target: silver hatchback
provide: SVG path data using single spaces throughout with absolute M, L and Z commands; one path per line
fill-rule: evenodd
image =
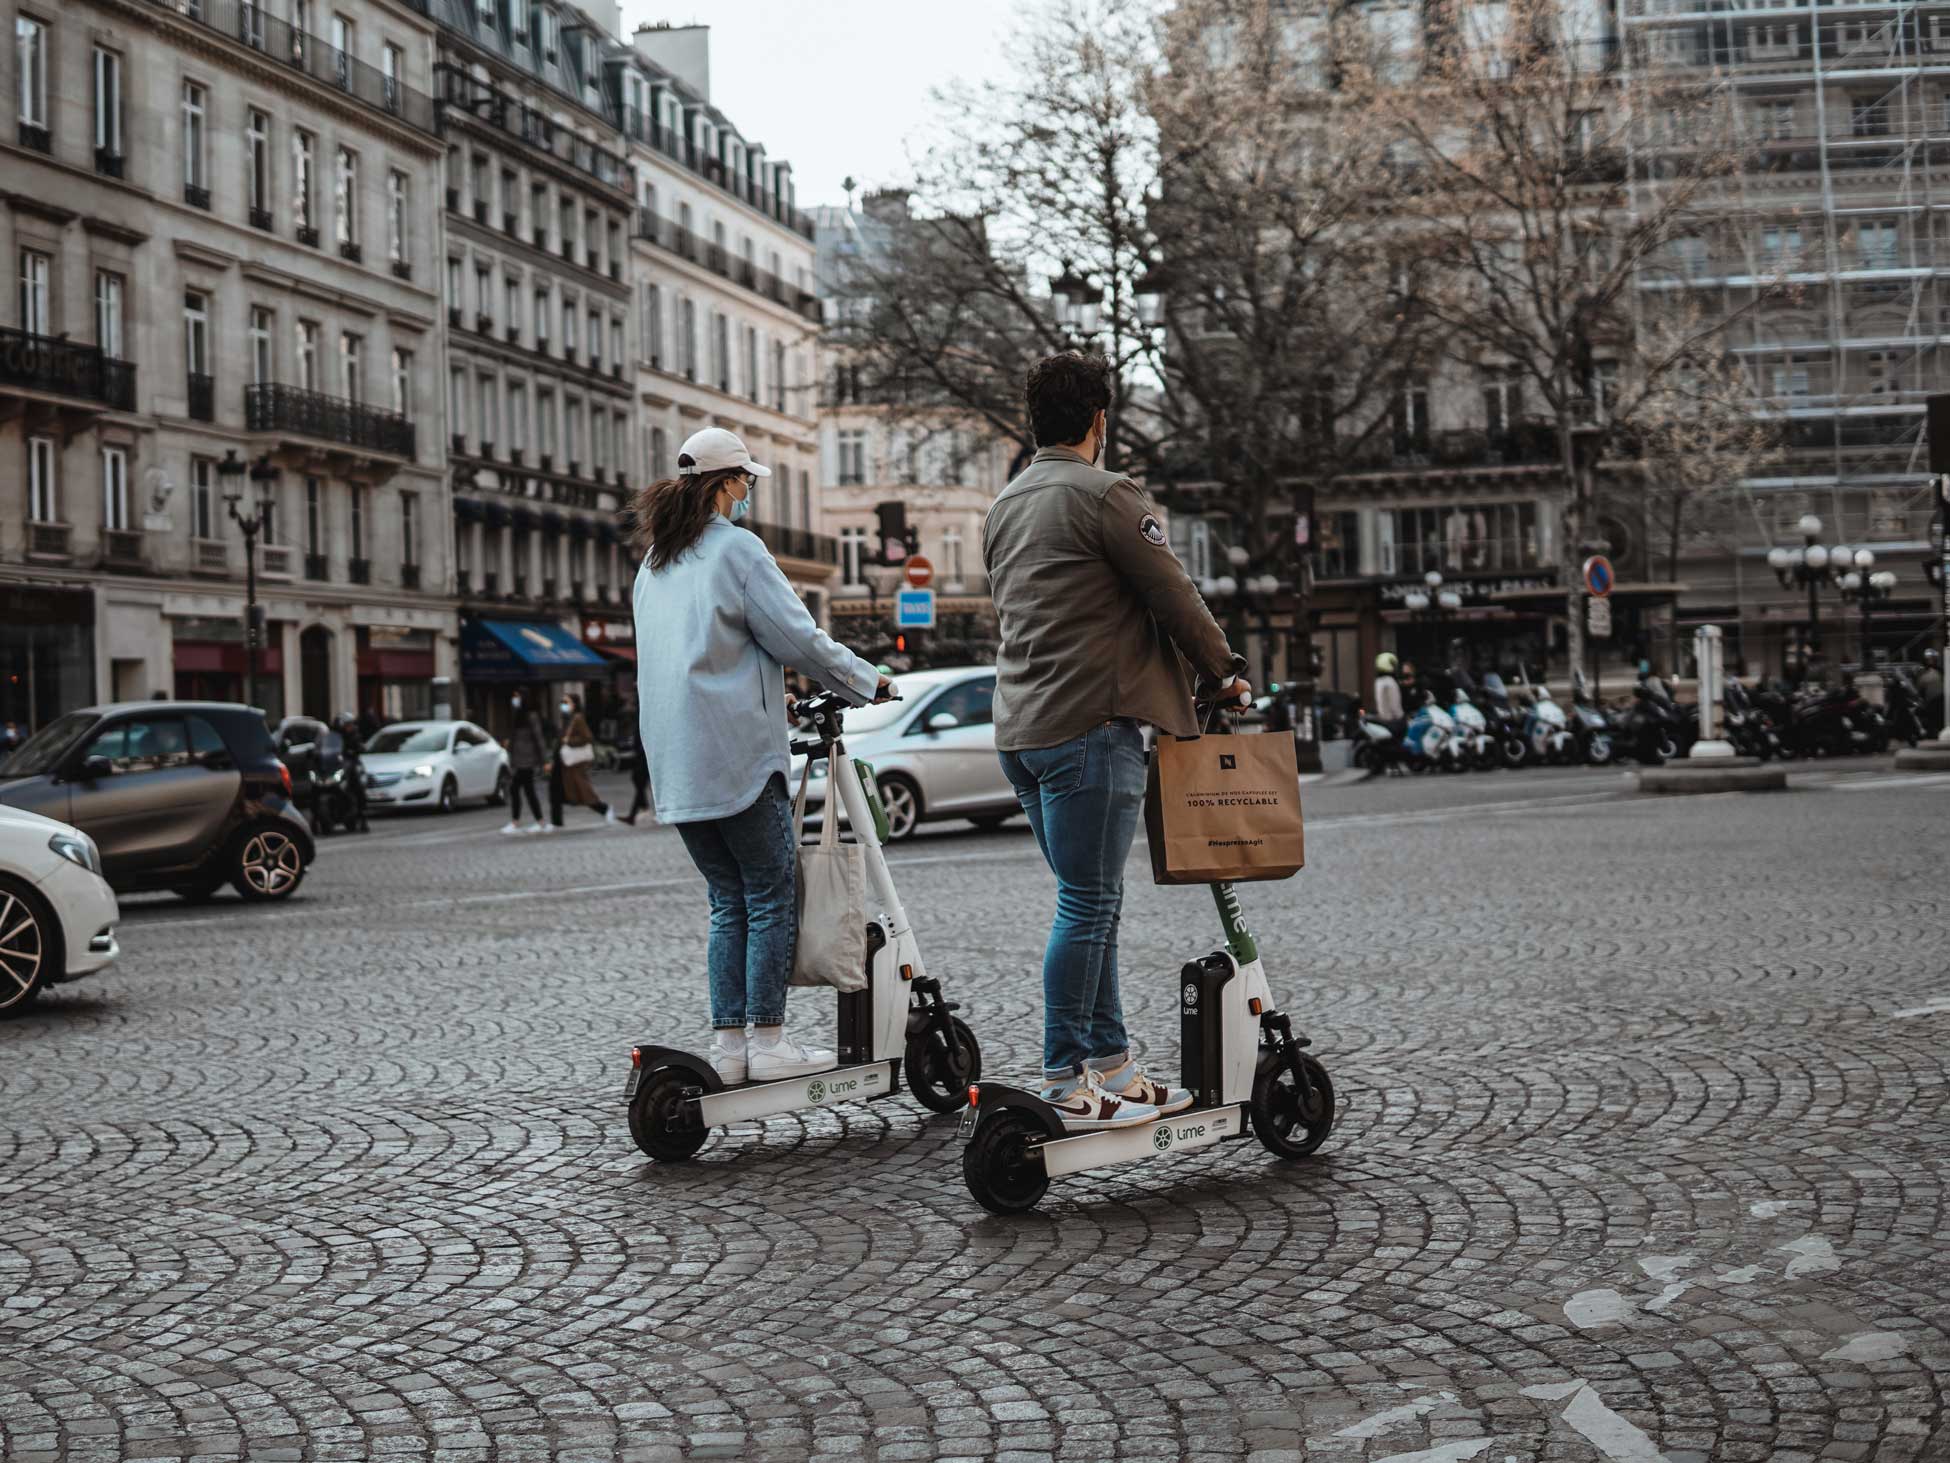
M 855 759 L 872 764 L 893 840 L 907 838 L 922 822 L 966 819 L 981 828 L 994 828 L 1022 811 L 995 751 L 992 709 L 997 674 L 992 666 L 912 672 L 895 678 L 902 700 L 848 711 L 845 716 L 847 749 Z M 809 814 L 824 807 L 827 795 L 825 761 L 816 760 L 807 793 Z M 800 756 L 791 766 L 794 792 L 806 759 Z

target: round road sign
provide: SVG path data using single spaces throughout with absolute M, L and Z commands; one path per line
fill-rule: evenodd
M 1604 598 L 1611 594 L 1614 584 L 1614 570 L 1608 559 L 1603 556 L 1595 555 L 1585 559 L 1582 569 L 1583 582 L 1588 592 L 1595 597 Z
M 923 556 L 916 554 L 907 559 L 905 566 L 906 583 L 915 588 L 926 588 L 931 584 L 933 576 L 933 568 L 930 560 Z

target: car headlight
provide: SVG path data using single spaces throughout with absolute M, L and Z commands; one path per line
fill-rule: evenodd
M 48 845 L 52 852 L 98 876 L 102 876 L 102 866 L 98 848 L 86 834 L 61 832 L 51 836 Z
M 431 778 L 434 774 L 434 767 L 430 764 L 423 764 L 413 767 L 408 775 L 415 778 Z

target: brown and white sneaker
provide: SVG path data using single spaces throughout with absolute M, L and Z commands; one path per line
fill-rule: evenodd
M 1104 1091 L 1113 1097 L 1154 1107 L 1162 1115 L 1170 1115 L 1184 1110 L 1192 1105 L 1193 1095 L 1188 1089 L 1168 1087 L 1148 1077 L 1132 1062 L 1128 1062 L 1116 1070 L 1097 1073 Z
M 1088 1069 L 1073 1087 L 1069 1083 L 1047 1084 L 1040 1095 L 1059 1114 L 1067 1130 L 1082 1132 L 1117 1128 L 1155 1121 L 1160 1115 L 1158 1107 L 1110 1092 L 1102 1085 L 1100 1074 Z

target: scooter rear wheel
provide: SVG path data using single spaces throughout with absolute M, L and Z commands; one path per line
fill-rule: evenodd
M 1311 1091 L 1303 1090 L 1285 1061 L 1262 1068 L 1255 1079 L 1249 1117 L 1256 1137 L 1268 1151 L 1283 1159 L 1292 1160 L 1308 1156 L 1318 1149 L 1330 1134 L 1335 1118 L 1335 1098 L 1332 1083 L 1324 1067 L 1312 1056 L 1303 1054 L 1297 1059 L 1306 1074 Z
M 1007 1109 L 981 1119 L 963 1154 L 964 1179 L 971 1194 L 987 1211 L 999 1215 L 1014 1215 L 1032 1210 L 1048 1190 L 1049 1180 L 1040 1160 L 1030 1152 L 1032 1143 L 1044 1136 L 1042 1127 L 1025 1112 Z
M 631 1137 L 643 1154 L 662 1162 L 678 1162 L 690 1159 L 703 1146 L 707 1133 L 687 1092 L 697 1082 L 678 1070 L 667 1068 L 651 1072 L 641 1085 L 629 1107 L 628 1118 Z
M 951 1058 L 940 1033 L 932 1025 L 906 1043 L 903 1071 L 910 1091 L 925 1108 L 943 1114 L 960 1111 L 966 1104 L 968 1087 L 981 1077 L 981 1050 L 968 1026 L 959 1018 L 950 1016 L 959 1054 Z

